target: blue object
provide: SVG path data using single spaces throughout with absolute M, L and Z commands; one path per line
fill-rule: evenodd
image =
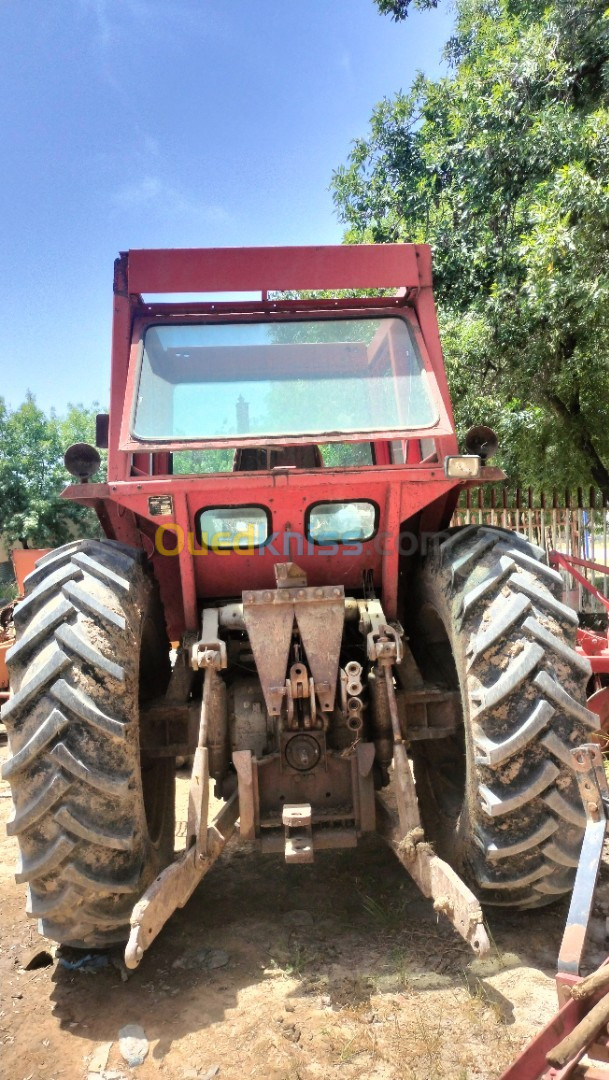
M 109 965 L 109 960 L 107 956 L 103 954 L 88 954 L 75 961 L 70 961 L 63 957 L 60 957 L 58 963 L 69 971 L 82 970 L 94 972 Z

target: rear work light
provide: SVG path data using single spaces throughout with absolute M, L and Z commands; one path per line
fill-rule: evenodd
M 481 457 L 477 455 L 461 455 L 459 456 L 446 456 L 444 464 L 444 469 L 446 477 L 456 479 L 475 478 L 480 476 L 481 468 Z

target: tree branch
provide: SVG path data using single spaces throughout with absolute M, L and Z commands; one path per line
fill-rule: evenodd
M 587 460 L 591 475 L 603 494 L 609 499 L 609 470 L 598 453 L 590 434 L 584 425 L 579 408 L 579 400 L 575 410 L 569 409 L 557 394 L 550 392 L 546 392 L 546 399 L 555 413 L 568 428 L 574 445 L 580 450 Z

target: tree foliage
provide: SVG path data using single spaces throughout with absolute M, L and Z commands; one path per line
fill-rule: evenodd
M 59 417 L 52 413 L 48 416 L 37 406 L 33 395 L 29 394 L 19 408 L 12 411 L 0 397 L 0 536 L 8 547 L 18 543 L 25 547 L 51 547 L 65 542 L 75 536 L 99 536 L 99 525 L 94 514 L 83 507 L 60 498 L 60 494 L 70 480 L 63 464 L 63 455 L 68 446 L 75 442 L 93 442 L 96 407 L 86 408 L 80 405 L 69 405 L 65 416 Z M 102 479 L 101 470 L 96 479 Z
M 375 106 L 368 135 L 355 141 L 348 162 L 333 174 L 334 201 L 347 228 L 346 242 L 429 242 L 434 251 L 435 281 L 446 358 L 459 427 L 486 421 L 497 426 L 504 447 L 503 461 L 516 481 L 546 486 L 595 483 L 609 496 L 609 426 L 606 419 L 609 396 L 609 13 L 604 0 L 457 0 L 456 30 L 447 48 L 451 74 L 435 82 L 418 75 L 410 90 Z M 380 9 L 406 13 L 408 4 L 378 2 Z
M 438 0 L 375 0 L 376 5 L 381 13 L 390 15 L 396 21 L 403 21 L 408 15 L 409 9 L 412 7 L 420 9 L 429 9 L 438 7 Z

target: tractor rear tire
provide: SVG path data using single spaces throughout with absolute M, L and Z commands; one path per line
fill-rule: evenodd
M 156 584 L 146 569 L 141 552 L 112 541 L 81 540 L 66 545 L 41 558 L 25 583 L 25 599 L 15 607 L 16 643 L 7 656 L 12 696 L 2 710 L 12 754 L 1 773 L 11 784 L 15 812 L 6 831 L 18 839 L 21 857 L 15 880 L 28 884 L 27 913 L 39 919 L 43 935 L 76 947 L 102 947 L 127 938 L 132 907 L 155 876 L 173 857 L 175 783 L 173 758 L 147 758 L 140 753 L 139 708 L 144 698 L 164 694 L 170 674 L 169 647 Z
M 585 826 L 585 817 L 569 751 L 587 741 L 598 726 L 598 718 L 586 708 L 586 685 L 590 676 L 589 662 L 574 650 L 578 615 L 560 601 L 561 576 L 545 564 L 543 551 L 515 532 L 469 525 L 440 540 L 422 563 L 417 585 L 418 596 L 409 641 L 426 678 L 460 691 L 463 719 L 454 736 L 412 743 L 413 764 L 425 830 L 439 853 L 460 872 L 484 904 L 526 908 L 544 905 L 571 891 Z

